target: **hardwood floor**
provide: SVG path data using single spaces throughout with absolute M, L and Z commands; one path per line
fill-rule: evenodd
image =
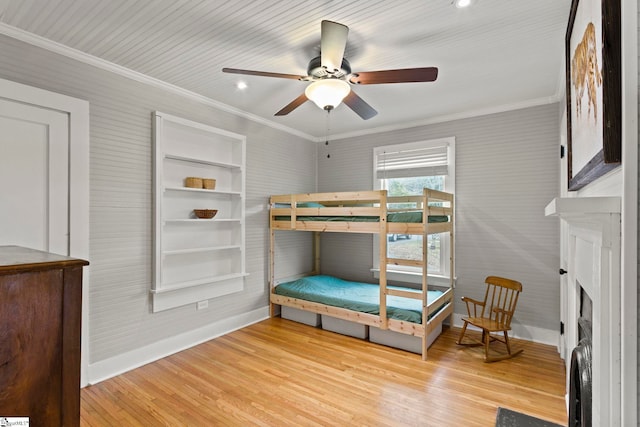
M 84 389 L 81 394 L 81 426 L 391 426 L 494 426 L 497 408 L 501 406 L 566 426 L 564 379 L 564 365 L 554 347 L 513 339 L 513 349 L 523 348 L 525 352 L 515 358 L 490 364 L 482 363 L 482 348 L 466 348 L 454 345 L 460 330 L 446 328 L 429 350 L 428 361 L 423 362 L 418 355 L 325 331 L 286 320 L 275 318 L 266 320 Z

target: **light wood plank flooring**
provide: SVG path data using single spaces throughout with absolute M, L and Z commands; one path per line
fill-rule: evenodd
M 429 361 L 423 362 L 419 355 L 332 333 L 279 318 L 266 320 L 84 389 L 81 395 L 81 426 L 92 426 L 494 426 L 496 410 L 500 406 L 566 425 L 564 393 L 564 365 L 554 347 L 514 339 L 513 348 L 524 348 L 524 353 L 512 359 L 491 364 L 482 363 L 482 348 L 465 348 L 454 345 L 460 330 L 446 328 L 429 350 Z

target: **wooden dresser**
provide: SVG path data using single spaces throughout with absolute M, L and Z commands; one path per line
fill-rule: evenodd
M 80 369 L 82 286 L 82 268 L 89 262 L 81 260 L 15 246 L 0 246 L 0 417 L 28 417 L 31 426 L 78 426 L 80 421 Z

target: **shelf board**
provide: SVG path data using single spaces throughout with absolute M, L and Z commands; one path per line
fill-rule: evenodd
M 242 167 L 241 165 L 222 162 L 210 161 L 197 158 L 177 155 L 166 153 L 163 156 L 167 159 L 176 160 L 185 162 L 196 163 L 211 166 L 215 166 L 227 168 L 232 169 L 241 169 Z
M 223 275 L 219 276 L 215 276 L 199 279 L 188 281 L 162 285 L 160 289 L 152 289 L 151 293 L 165 293 L 175 291 L 182 289 L 194 287 L 223 281 L 238 278 L 245 277 L 249 275 L 248 273 L 234 273 L 232 274 Z
M 161 253 L 164 255 L 174 255 L 195 253 L 199 253 L 216 251 L 229 250 L 240 249 L 240 245 L 227 245 L 225 246 L 217 246 L 211 247 L 195 248 L 176 250 L 166 250 Z
M 168 186 L 163 188 L 166 191 L 190 192 L 201 193 L 214 194 L 231 195 L 241 195 L 241 192 L 237 191 L 228 191 L 214 190 L 194 188 L 184 187 L 178 187 Z
M 218 219 L 214 218 L 208 219 L 204 218 L 200 219 L 193 218 L 195 219 L 165 219 L 164 222 L 165 224 L 170 223 L 199 223 L 222 222 L 238 222 L 242 221 L 238 218 L 239 219 Z

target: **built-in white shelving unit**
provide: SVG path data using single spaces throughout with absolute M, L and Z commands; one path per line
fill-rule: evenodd
M 154 277 L 151 291 L 153 298 L 153 312 L 160 311 L 237 292 L 243 290 L 245 273 L 245 137 L 237 134 L 160 112 L 155 112 L 153 117 L 154 125 L 154 178 L 155 196 L 154 200 L 155 232 Z M 185 187 L 186 177 L 212 178 L 216 180 L 215 190 Z M 197 219 L 193 213 L 193 209 L 217 209 L 217 215 L 211 219 Z

